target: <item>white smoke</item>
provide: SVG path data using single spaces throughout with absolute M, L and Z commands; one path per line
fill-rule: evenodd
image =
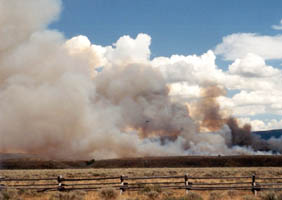
M 151 155 L 224 154 L 257 153 L 250 147 L 233 146 L 231 130 L 227 125 L 220 126 L 218 131 L 207 133 L 200 133 L 200 123 L 192 119 L 185 103 L 173 100 L 169 94 L 169 84 L 180 76 L 170 77 L 175 71 L 164 73 L 161 67 L 157 67 L 160 60 L 149 61 L 150 51 L 149 47 L 151 39 L 147 34 L 139 34 L 134 40 L 128 36 L 123 36 L 112 46 L 105 47 L 94 45 L 84 36 L 79 36 L 66 40 L 62 34 L 56 31 L 46 29 L 47 25 L 58 16 L 62 2 L 55 0 L 31 0 L 27 1 L 9 0 L 0 0 L 0 138 L 0 152 L 15 152 L 36 153 L 51 158 L 78 159 L 93 157 L 101 158 L 137 156 Z M 197 67 L 191 65 L 191 71 L 199 74 L 200 80 L 191 80 L 192 83 L 199 82 L 206 86 L 208 82 L 215 81 L 199 71 Z M 186 71 L 181 80 L 189 78 L 189 71 Z M 95 67 L 103 66 L 102 72 L 96 72 Z M 215 59 L 210 51 L 206 56 Z M 204 67 L 199 59 L 199 68 Z

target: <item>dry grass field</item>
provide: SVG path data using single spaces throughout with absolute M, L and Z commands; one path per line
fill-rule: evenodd
M 237 191 L 233 190 L 223 191 L 192 191 L 187 195 L 185 194 L 185 190 L 174 190 L 162 189 L 148 185 L 147 187 L 139 191 L 127 191 L 120 195 L 118 190 L 111 189 L 95 191 L 72 191 L 68 192 L 50 191 L 38 193 L 39 192 L 28 190 L 2 190 L 1 192 L 0 199 L 8 199 L 53 200 L 57 199 L 66 200 L 73 200 L 77 199 L 90 200 L 111 200 L 154 200 L 158 199 L 163 200 L 198 200 L 202 199 L 207 200 L 232 200 L 249 200 L 256 199 L 269 200 L 282 199 L 282 193 L 278 192 L 259 192 L 256 198 L 251 191 Z M 0 170 L 0 176 L 7 178 L 45 178 L 56 177 L 59 175 L 70 178 L 103 177 L 124 175 L 129 177 L 144 176 L 172 176 L 183 175 L 187 173 L 191 176 L 202 176 L 206 177 L 213 176 L 250 176 L 254 174 L 260 177 L 282 177 L 282 168 L 278 167 L 257 167 L 253 168 L 150 168 L 134 168 L 112 169 L 72 169 L 50 170 Z M 219 181 L 223 182 L 226 180 L 221 180 Z M 211 180 L 210 183 L 214 183 Z

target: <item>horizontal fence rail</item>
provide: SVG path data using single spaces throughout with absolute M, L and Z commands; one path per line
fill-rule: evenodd
M 157 187 L 161 189 L 185 190 L 187 194 L 192 190 L 200 191 L 217 190 L 247 190 L 251 191 L 256 195 L 258 191 L 267 190 L 282 190 L 282 177 L 261 177 L 253 175 L 254 176 L 224 176 L 220 177 L 210 176 L 190 176 L 186 174 L 181 176 L 153 176 L 133 177 L 123 176 L 125 175 L 109 177 L 66 178 L 61 175 L 57 177 L 49 178 L 8 178 L 0 177 L 0 190 L 7 189 L 38 190 L 38 192 L 53 191 L 89 190 L 99 190 L 105 188 L 112 188 L 120 191 L 121 194 L 126 191 L 136 191 L 144 189 L 149 185 L 153 187 Z

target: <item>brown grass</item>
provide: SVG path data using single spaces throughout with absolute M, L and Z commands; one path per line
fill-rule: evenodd
M 116 176 L 123 175 L 131 177 L 140 176 L 158 176 L 183 175 L 187 173 L 191 176 L 249 176 L 253 174 L 263 177 L 271 177 L 282 176 L 282 168 L 270 167 L 256 168 L 154 168 L 150 169 L 138 168 L 108 169 L 75 169 L 53 170 L 0 170 L 0 176 L 7 178 L 45 178 L 56 177 L 60 174 L 64 177 L 72 178 L 93 177 Z M 205 200 L 213 200 L 217 199 L 232 200 L 244 200 L 267 199 L 271 199 L 271 194 L 260 192 L 258 197 L 254 197 L 251 191 L 215 191 L 191 192 L 194 194 L 198 194 L 191 197 L 185 196 L 185 190 L 172 190 L 160 189 L 159 187 L 147 185 L 142 191 L 137 192 L 127 191 L 120 195 L 117 189 L 118 194 L 114 199 L 121 200 L 144 200 L 148 199 L 152 200 L 156 199 L 165 200 L 184 200 L 188 198 L 192 199 L 199 195 Z M 94 200 L 107 199 L 102 197 L 101 196 L 101 191 L 91 191 L 87 192 L 83 191 L 63 192 L 51 192 L 37 193 L 36 191 L 24 190 L 17 190 L 7 191 L 3 190 L 0 195 L 0 200 L 10 198 L 4 198 L 3 195 L 9 196 L 13 199 L 42 200 L 56 199 L 69 200 L 75 199 Z M 282 196 L 280 193 L 275 193 L 274 197 L 277 200 Z M 214 180 L 209 180 L 210 183 L 215 182 Z M 222 180 L 223 182 L 227 180 Z

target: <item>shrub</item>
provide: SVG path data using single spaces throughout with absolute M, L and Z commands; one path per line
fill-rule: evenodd
M 18 195 L 18 191 L 16 190 L 10 189 L 8 190 L 2 190 L 0 193 L 0 200 L 18 200 L 20 199 Z
M 165 196 L 167 197 L 163 197 L 162 200 L 183 200 L 183 197 L 180 197 L 180 198 L 169 196 L 171 197 Z
M 173 192 L 169 191 L 165 191 L 167 192 L 163 192 L 162 195 L 162 199 L 165 200 L 170 200 L 171 199 L 172 200 L 173 198 Z
M 54 193 L 50 196 L 49 200 L 82 200 L 86 197 L 85 196 L 86 193 L 82 191 L 74 191 L 76 192 L 72 191 L 74 192 L 58 192 Z
M 159 193 L 155 191 L 151 191 L 146 194 L 149 199 L 154 200 L 158 198 L 159 197 Z
M 189 192 L 184 198 L 184 200 L 203 200 L 203 197 L 202 199 L 201 195 L 198 194 L 193 192 Z
M 41 193 L 39 193 L 35 190 L 20 189 L 18 191 L 18 195 L 34 196 L 33 197 L 35 196 L 39 196 L 43 194 Z
M 236 196 L 237 192 L 234 190 L 229 190 L 228 189 L 227 194 L 230 198 L 234 198 L 232 197 Z
M 145 185 L 144 186 L 139 192 L 139 193 L 144 194 L 145 192 L 145 194 L 150 192 L 153 191 L 153 185 Z M 141 188 L 143 185 L 139 185 Z
M 278 200 L 278 199 L 277 195 L 273 192 L 265 192 L 267 193 L 262 193 L 261 198 L 263 200 Z
M 104 188 L 106 189 L 101 189 L 99 193 L 99 195 L 102 199 L 107 200 L 113 200 L 117 199 L 118 195 L 118 192 L 115 190 L 111 188 Z
M 253 195 L 245 195 L 247 196 L 243 196 L 243 200 L 257 200 L 257 198 Z
M 277 195 L 277 200 L 282 200 L 282 193 L 280 191 Z
M 178 197 L 168 196 L 165 197 L 161 200 L 203 200 L 203 199 L 199 194 L 192 192 L 190 192 L 190 193 L 182 197 Z
M 184 197 L 176 197 L 170 196 L 166 196 L 161 199 L 163 200 L 184 200 Z
M 94 163 L 95 163 L 95 159 L 90 159 L 92 160 L 86 161 L 86 165 L 90 165 Z
M 224 199 L 223 196 L 222 192 L 214 191 L 212 192 L 211 192 L 209 196 L 209 200 L 219 200 Z
M 128 197 L 130 198 L 126 198 L 125 200 L 141 200 L 137 197 L 133 198 Z
M 157 184 L 153 186 L 153 191 L 156 191 L 158 193 L 162 193 L 162 189 L 160 185 L 158 184 Z
M 159 185 L 145 185 L 143 189 L 141 190 L 140 191 L 141 195 L 143 193 L 144 194 L 145 192 L 145 194 L 153 191 L 159 193 L 163 192 L 162 191 L 161 186 Z
M 140 191 L 140 193 L 147 193 L 152 191 L 152 186 L 150 185 L 145 185 Z M 140 186 L 141 186 L 141 185 L 140 184 Z

